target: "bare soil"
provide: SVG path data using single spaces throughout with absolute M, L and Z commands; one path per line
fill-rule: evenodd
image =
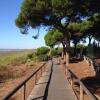
M 100 59 L 95 59 L 95 62 L 98 64 L 100 64 Z
M 86 61 L 80 61 L 76 63 L 71 63 L 69 64 L 69 68 L 75 72 L 77 76 L 78 76 L 82 79 L 88 77 L 94 77 L 95 75 L 95 71 L 92 70 L 91 66 L 88 65 L 90 64 Z
M 93 93 L 99 98 L 100 98 L 100 80 L 96 79 L 95 75 L 95 71 L 91 68 L 91 65 L 90 67 L 88 62 L 84 60 L 85 61 L 76 61 L 69 64 L 69 68 L 74 72 L 75 72 L 75 73 L 81 80 L 82 82 L 83 80 L 84 85 Z M 76 86 L 75 89 L 77 95 L 79 98 L 79 86 L 75 85 Z M 86 96 L 88 95 L 84 95 L 85 99 L 86 100 L 92 100 Z M 100 61 L 100 60 L 98 61 L 99 63 Z

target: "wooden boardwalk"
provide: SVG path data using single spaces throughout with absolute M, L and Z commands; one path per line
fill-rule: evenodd
M 43 75 L 34 88 L 27 100 L 77 100 L 77 99 L 70 85 L 69 84 L 69 83 L 65 77 L 65 76 L 60 65 L 53 64 L 52 69 L 50 66 L 51 66 L 49 63 L 49 66 L 44 73 Z

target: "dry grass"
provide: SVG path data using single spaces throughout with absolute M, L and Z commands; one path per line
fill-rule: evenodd
M 0 52 L 0 70 L 4 70 L 8 67 L 10 66 L 8 65 L 13 65 L 14 66 L 19 64 L 24 63 L 27 61 L 27 55 L 33 52 L 32 50 L 26 50 L 24 51 L 11 51 L 7 52 L 9 51 L 5 52 Z
M 4 82 L 9 79 L 13 79 L 18 77 L 23 76 L 23 74 L 27 68 L 26 66 L 23 67 L 24 64 L 27 64 L 28 57 L 26 56 L 34 51 L 30 50 L 26 50 L 24 51 L 11 51 L 7 52 L 9 51 L 5 52 L 1 52 L 0 50 L 0 83 Z
M 27 51 L 16 51 L 1 53 L 0 51 L 0 100 L 1 100 L 2 97 L 9 93 L 9 91 L 12 91 L 18 84 L 24 80 L 33 73 L 36 69 L 40 67 L 44 62 L 36 62 L 29 60 L 28 61 L 27 55 L 33 52 L 32 50 L 27 50 L 29 51 L 25 50 Z M 27 84 L 27 97 L 33 88 L 34 84 L 34 78 L 32 78 Z M 23 87 L 22 87 L 19 92 L 18 91 L 14 97 L 14 100 L 22 100 L 23 96 Z M 41 76 L 38 74 L 39 75 L 38 78 Z
M 19 84 L 28 77 L 36 70 L 38 69 L 36 68 L 38 68 L 45 62 L 37 62 L 39 63 L 33 62 L 27 62 L 29 63 L 22 64 L 18 66 L 13 67 L 15 68 L 12 67 L 12 72 L 9 73 L 13 73 L 13 76 L 14 77 L 14 75 L 18 75 L 18 76 L 14 78 L 11 78 L 8 79 L 4 82 L 0 84 L 0 99 L 4 96 L 10 92 L 8 91 L 11 91 Z M 35 81 L 34 83 L 34 76 L 27 84 L 27 96 L 28 96 L 32 89 L 33 89 Z M 23 87 L 19 90 L 21 91 L 19 91 L 13 96 L 14 100 L 23 100 L 20 98 L 23 98 Z

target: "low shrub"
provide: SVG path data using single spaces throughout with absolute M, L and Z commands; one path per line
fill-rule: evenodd
M 35 57 L 36 56 L 36 52 L 34 52 L 29 54 L 28 53 L 28 58 L 31 59 Z
M 49 57 L 46 53 L 45 55 L 41 55 L 37 56 L 37 60 L 42 61 L 47 61 Z
M 87 46 L 86 46 L 82 44 L 78 44 L 76 47 L 76 52 L 77 54 L 86 55 L 87 53 Z M 70 47 L 70 54 L 71 56 L 75 56 L 74 51 L 74 47 Z
M 47 47 L 41 47 L 37 49 L 36 54 L 37 56 L 40 55 L 46 54 L 51 50 Z
M 61 55 L 62 51 L 62 49 L 60 48 L 56 49 L 51 49 L 50 56 L 57 56 Z

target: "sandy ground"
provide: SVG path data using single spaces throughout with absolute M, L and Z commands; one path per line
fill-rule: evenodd
M 82 61 L 75 63 L 71 63 L 69 64 L 69 68 L 75 72 L 77 76 L 78 75 L 81 79 L 83 78 L 95 76 L 95 71 L 92 70 L 91 66 L 88 65 L 90 64 L 86 61 Z
M 100 81 L 98 81 L 95 77 L 95 72 L 91 67 L 90 65 L 89 67 L 89 63 L 85 60 L 86 61 L 80 61 L 75 63 L 71 63 L 70 62 L 69 67 L 74 73 L 75 71 L 75 74 L 82 80 L 80 81 L 84 81 L 83 82 L 88 89 L 93 93 L 93 94 L 98 95 L 96 96 L 100 98 Z M 79 86 L 77 86 L 74 88 L 76 92 L 76 95 L 77 93 L 79 98 Z M 84 96 L 85 100 L 90 100 L 92 99 L 88 98 L 89 97 L 85 94 Z

